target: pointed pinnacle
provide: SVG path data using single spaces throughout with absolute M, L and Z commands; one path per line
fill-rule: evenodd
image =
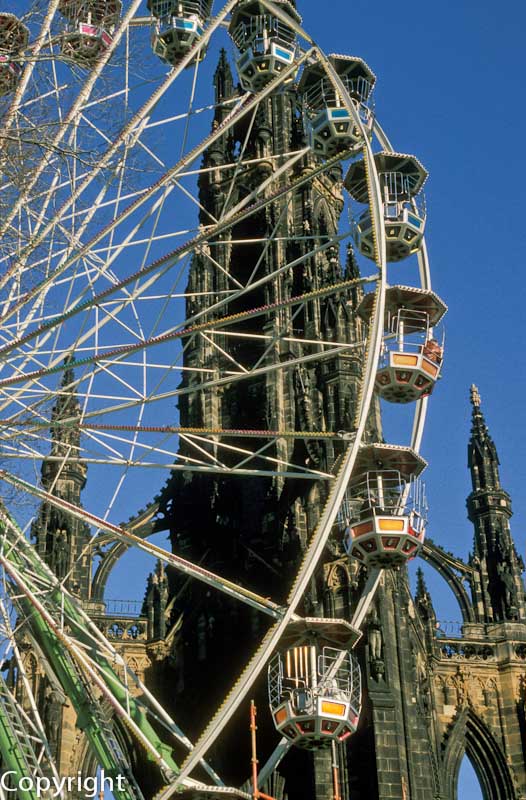
M 216 72 L 224 68 L 229 68 L 228 57 L 226 49 L 223 46 L 220 51 L 218 63 L 216 68 Z
M 475 384 L 472 384 L 470 390 L 470 396 L 471 402 L 474 408 L 479 408 L 481 404 L 481 399 L 480 394 L 478 388 Z
M 72 382 L 74 378 L 74 374 L 73 369 L 71 365 L 74 361 L 74 353 L 72 352 L 65 356 L 64 363 L 65 368 L 62 377 L 61 384 L 61 388 L 67 386 Z
M 478 387 L 473 383 L 470 388 L 470 397 L 472 408 L 472 427 L 471 431 L 472 435 L 476 435 L 481 442 L 486 439 L 490 440 L 491 438 L 488 431 L 483 412 L 481 408 L 481 399 Z
M 423 571 L 420 567 L 417 570 L 417 578 L 416 597 L 419 598 L 424 597 L 428 592 Z

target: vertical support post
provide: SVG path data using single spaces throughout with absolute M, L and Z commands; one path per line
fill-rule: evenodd
M 358 604 L 350 624 L 355 628 L 361 628 L 381 579 L 382 571 L 376 568 L 371 568 L 369 571 L 367 581 L 363 591 L 362 596 Z
M 336 742 L 332 741 L 331 745 L 332 749 L 332 767 L 333 789 L 333 800 L 341 800 L 340 791 L 339 769 L 338 758 Z
M 385 509 L 384 487 L 383 480 L 383 475 L 379 472 L 377 475 L 378 500 L 378 507 L 381 511 Z
M 275 800 L 275 799 L 259 790 L 258 783 L 258 770 L 257 747 L 257 741 L 256 737 L 257 727 L 256 721 L 257 711 L 254 701 L 251 699 L 250 710 L 251 751 L 252 751 L 251 761 L 252 769 L 252 796 L 253 800 Z
M 317 657 L 316 647 L 312 646 L 310 648 L 310 665 L 311 679 L 310 677 L 311 685 L 311 690 L 315 689 L 318 683 Z
M 399 314 L 398 327 L 398 346 L 399 352 L 404 352 L 404 340 L 405 328 L 404 321 Z
M 258 767 L 257 750 L 256 733 L 257 729 L 256 720 L 256 716 L 257 712 L 254 700 L 251 700 L 250 709 L 250 721 L 251 743 L 252 786 L 252 794 L 253 800 L 258 800 L 259 796 L 258 781 Z

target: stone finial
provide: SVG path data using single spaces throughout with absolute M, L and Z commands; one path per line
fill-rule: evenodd
M 471 402 L 474 408 L 479 408 L 481 404 L 481 399 L 480 394 L 478 388 L 475 384 L 472 384 L 470 391 Z

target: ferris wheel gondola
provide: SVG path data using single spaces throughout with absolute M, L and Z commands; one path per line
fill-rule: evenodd
M 394 262 L 399 261 L 417 252 L 420 248 L 425 230 L 426 214 L 425 200 L 421 190 L 427 178 L 427 172 L 416 157 L 386 151 L 375 154 L 375 164 L 382 187 L 383 212 L 387 244 L 387 260 Z M 369 258 L 374 257 L 374 224 L 370 213 L 367 209 L 355 220 L 355 241 L 361 253 Z M 367 202 L 367 188 L 366 167 L 363 161 L 357 161 L 351 165 L 345 178 L 345 184 L 352 197 L 359 202 Z
M 26 26 L 13 13 L 3 12 L 0 15 L 0 95 L 4 95 L 13 91 L 19 81 L 22 69 L 21 65 L 17 57 L 26 47 L 29 39 L 29 32 Z
M 376 386 L 377 393 L 387 401 L 397 403 L 408 403 L 427 397 L 432 391 L 440 376 L 443 359 L 444 345 L 439 340 L 436 328 L 446 312 L 447 308 L 443 302 L 433 291 L 413 287 L 394 286 L 387 288 L 384 342 L 377 375 Z M 372 297 L 369 293 L 363 299 L 358 308 L 358 312 L 366 322 L 372 309 Z
M 370 134 L 373 126 L 374 116 L 371 104 L 371 94 L 377 78 L 361 58 L 330 54 L 329 59 L 342 83 L 356 107 L 363 124 L 362 128 L 353 121 L 340 93 L 331 82 L 322 65 L 316 61 L 304 68 L 298 88 L 307 115 L 312 145 L 316 153 L 326 157 L 331 156 L 340 151 L 359 151 L 362 145 L 363 130 Z
M 121 13 L 122 5 L 121 0 L 61 0 L 58 9 L 68 22 L 67 28 L 62 35 L 61 42 L 62 55 L 80 64 L 88 67 L 94 65 L 99 57 L 112 44 L 112 35 Z

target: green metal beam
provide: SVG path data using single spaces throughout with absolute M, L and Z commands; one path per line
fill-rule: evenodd
M 2 773 L 12 773 L 9 785 L 16 788 L 18 800 L 39 800 L 34 783 L 29 790 L 19 786 L 21 778 L 33 777 L 34 768 L 38 766 L 31 744 L 23 730 L 23 721 L 18 711 L 4 679 L 0 673 L 0 752 L 2 756 Z
M 68 636 L 60 631 L 61 614 L 73 630 L 75 637 L 98 667 L 97 672 L 117 704 L 126 712 L 150 745 L 161 755 L 166 768 L 175 775 L 180 771 L 172 755 L 172 749 L 162 741 L 150 723 L 143 708 L 128 691 L 107 659 L 96 648 L 86 628 L 86 622 L 75 600 L 61 588 L 56 578 L 4 509 L 9 522 L 0 521 L 0 540 L 3 556 L 23 578 L 38 598 L 57 627 L 36 610 L 30 598 L 17 591 L 16 607 L 29 626 L 36 640 L 50 664 L 62 688 L 77 714 L 77 726 L 86 733 L 96 759 L 108 777 L 117 778 L 126 767 L 118 754 L 119 749 L 110 727 L 105 724 L 91 685 L 80 664 L 75 663 L 75 655 L 68 643 Z M 128 769 L 126 790 L 114 790 L 115 800 L 136 800 L 142 796 Z M 41 588 L 30 573 L 48 584 L 55 585 L 43 602 Z M 7 760 L 9 752 L 9 743 L 0 737 L 0 750 Z M 154 755 L 146 750 L 147 758 L 155 761 Z M 169 782 L 170 774 L 163 774 L 164 781 Z

